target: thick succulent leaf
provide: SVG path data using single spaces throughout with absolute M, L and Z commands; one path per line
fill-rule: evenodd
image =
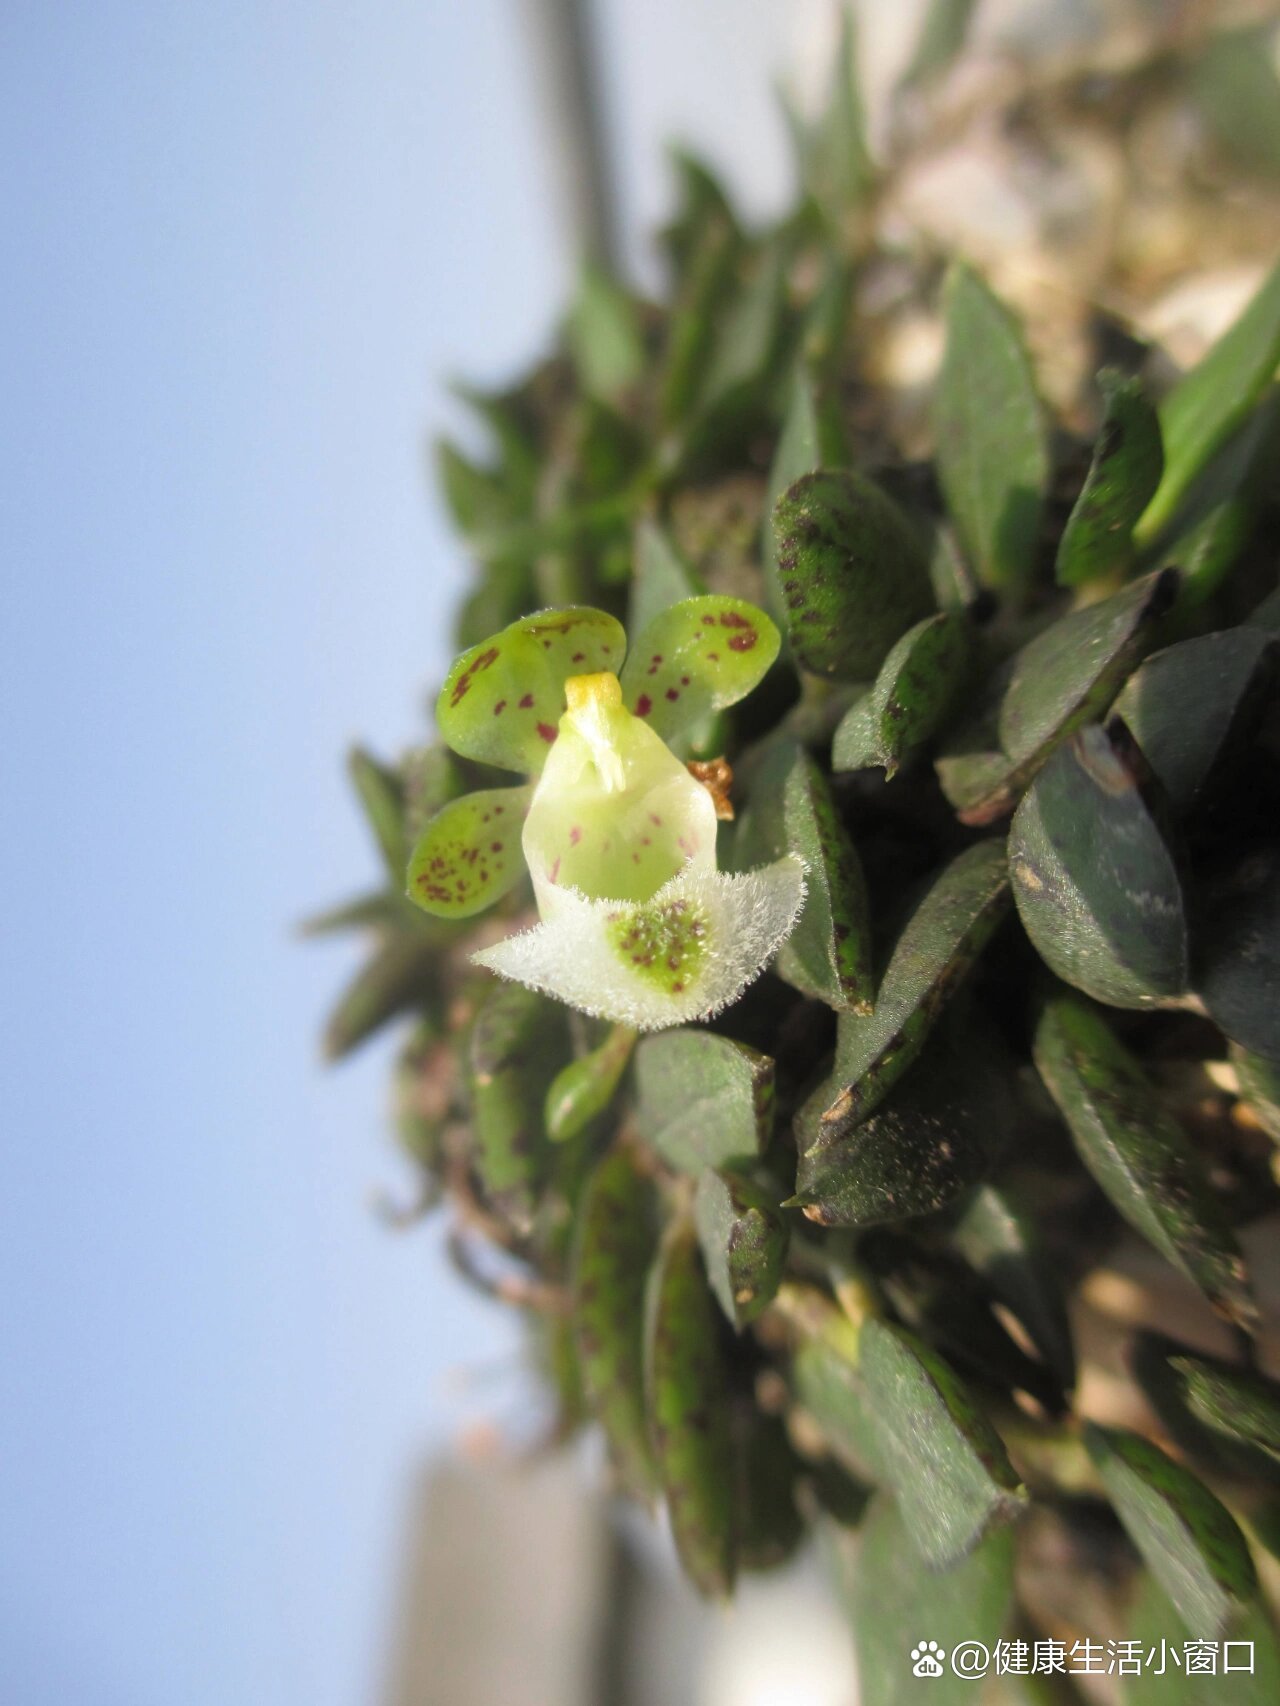
M 1156 1334 L 1139 1334 L 1128 1357 L 1133 1374 L 1177 1452 L 1210 1472 L 1275 1485 L 1280 1483 L 1280 1385 L 1256 1372 L 1192 1353 L 1180 1344 Z
M 1228 1053 L 1237 1073 L 1240 1097 L 1272 1140 L 1280 1145 L 1280 1060 L 1270 1060 L 1232 1042 Z
M 731 706 L 752 691 L 777 657 L 781 636 L 771 619 L 749 602 L 727 596 L 709 595 L 683 600 L 660 613 L 634 642 L 621 677 L 625 706 L 667 741 L 714 711 Z
M 943 1007 L 972 967 L 1008 908 L 1009 897 L 1004 845 L 992 838 L 965 850 L 941 872 L 907 919 L 879 985 L 874 1012 L 870 1016 L 841 1015 L 832 1077 L 808 1102 L 797 1120 L 798 1141 L 805 1152 L 844 1136 L 871 1113 L 919 1052 Z
M 1119 1518 L 1152 1574 L 1168 1595 L 1190 1632 L 1198 1639 L 1215 1639 L 1233 1613 L 1248 1607 L 1257 1593 L 1256 1575 L 1244 1537 L 1226 1508 L 1189 1470 L 1171 1460 L 1151 1442 L 1136 1435 L 1086 1423 L 1085 1442 Z
M 647 901 L 624 902 L 590 898 L 572 889 L 553 886 L 538 889 L 543 922 L 473 955 L 472 961 L 593 1015 L 641 1030 L 656 1030 L 711 1016 L 733 1001 L 757 977 L 795 925 L 805 894 L 802 865 L 790 856 L 760 870 L 734 876 L 688 865 Z
M 376 950 L 338 1000 L 329 1017 L 324 1034 L 324 1055 L 334 1061 L 351 1052 L 389 1021 L 426 1003 L 438 988 L 440 950 L 438 940 L 412 932 L 397 932 Z
M 942 724 L 968 674 L 972 649 L 970 624 L 961 613 L 952 610 L 927 618 L 913 627 L 892 647 L 870 692 L 850 709 L 836 729 L 831 766 L 838 772 L 880 766 L 891 779 L 905 759 L 936 732 Z
M 716 325 L 699 402 L 700 411 L 711 412 L 725 405 L 735 406 L 768 376 L 776 361 L 784 333 L 787 306 L 788 276 L 793 258 L 793 243 L 785 229 L 778 237 L 766 240 L 732 304 Z
M 639 1173 L 628 1150 L 616 1147 L 599 1162 L 585 1184 L 578 1212 L 572 1261 L 573 1325 L 582 1381 L 592 1412 L 602 1425 L 619 1479 L 630 1492 L 643 1495 L 652 1491 L 654 1476 L 644 1385 L 644 1299 L 649 1272 L 657 1246 L 657 1204 L 652 1181 Z
M 1047 1002 L 1036 1029 L 1033 1047 L 1036 1066 L 1072 1137 L 1082 1161 L 1118 1212 L 1196 1286 L 1219 1312 L 1241 1327 L 1251 1329 L 1257 1318 L 1244 1261 L 1198 1155 L 1180 1124 L 1166 1111 L 1137 1062 L 1117 1040 L 1099 1011 L 1075 996 L 1063 994 Z
M 699 1182 L 695 1203 L 696 1226 L 709 1284 L 728 1321 L 739 1330 L 759 1315 L 776 1294 L 789 1244 L 789 1226 L 777 1206 L 778 1191 L 738 1168 L 705 1169 Z
M 824 1551 L 834 1564 L 837 1590 L 851 1617 L 862 1700 L 877 1706 L 918 1706 L 922 1697 L 918 1678 L 913 1674 L 912 1653 L 935 1654 L 944 1667 L 928 1684 L 927 1699 L 935 1706 L 973 1706 L 975 1682 L 951 1669 L 950 1655 L 958 1645 L 977 1642 L 993 1653 L 1007 1620 L 1013 1588 L 1014 1537 L 1008 1528 L 992 1532 L 966 1559 L 940 1573 L 925 1566 L 898 1505 L 882 1493 L 872 1502 L 858 1538 L 830 1523 L 823 1526 Z
M 615 1025 L 599 1046 L 564 1066 L 553 1081 L 547 1095 L 545 1114 L 546 1129 L 552 1142 L 567 1142 L 579 1135 L 593 1121 L 607 1111 L 615 1096 L 635 1044 L 635 1032 L 625 1026 Z
M 773 512 L 779 579 L 787 628 L 794 654 L 801 667 L 815 674 L 848 682 L 872 676 L 897 638 L 932 607 L 927 557 L 921 540 L 893 500 L 862 474 L 845 471 L 808 473 L 795 482 L 778 499 Z
M 677 1553 L 689 1581 L 705 1596 L 725 1599 L 731 1590 L 735 1569 L 734 1463 L 729 1421 L 728 1388 L 717 1307 L 707 1286 L 694 1229 L 688 1221 L 676 1221 L 668 1228 L 650 1279 L 645 1311 L 646 1379 L 651 1438 L 661 1486 L 666 1498 Z
M 1142 1008 L 1181 996 L 1188 984 L 1188 942 L 1182 890 L 1174 858 L 1147 806 L 1130 763 L 1116 749 L 1106 731 L 1096 725 L 1080 729 L 1046 764 L 1017 808 L 1009 835 L 1009 868 L 1020 919 L 1039 955 L 1062 980 L 1115 1007 Z
M 947 1027 L 932 1040 L 916 1066 L 861 1122 L 837 1136 L 822 1135 L 800 1155 L 796 1194 L 789 1202 L 817 1224 L 863 1226 L 895 1222 L 936 1212 L 959 1198 L 988 1173 L 1013 1134 L 1016 1117 L 1008 1062 L 981 1034 Z
M 735 1403 L 731 1417 L 735 1448 L 737 1553 L 741 1571 L 773 1570 L 789 1558 L 805 1536 L 805 1522 L 797 1501 L 797 1485 L 807 1469 L 791 1443 L 784 1419 L 761 1411 L 753 1402 Z
M 749 802 L 733 846 L 736 865 L 745 868 L 792 852 L 806 863 L 808 893 L 798 925 L 779 952 L 775 970 L 793 986 L 839 1010 L 870 1013 L 874 991 L 869 910 L 864 876 L 855 848 L 840 819 L 826 778 L 807 752 L 791 741 L 776 742 L 753 777 Z
M 1142 1584 L 1126 1626 L 1126 1636 L 1135 1643 L 1142 1656 L 1141 1669 L 1125 1676 L 1123 1706 L 1236 1706 L 1273 1706 L 1280 1693 L 1280 1643 L 1264 1605 L 1256 1598 L 1230 1615 L 1222 1631 L 1222 1649 L 1212 1670 L 1187 1670 L 1185 1651 L 1189 1630 L 1160 1584 L 1149 1574 Z M 1204 1633 L 1198 1627 L 1190 1634 L 1193 1641 L 1204 1641 Z
M 645 517 L 637 524 L 634 546 L 634 573 L 631 585 L 628 615 L 628 631 L 632 636 L 644 633 L 652 622 L 670 607 L 690 598 L 705 594 L 705 585 L 676 547 L 667 531 L 650 518 Z
M 436 704 L 436 724 L 443 739 L 461 755 L 505 769 L 535 774 L 541 770 L 565 709 L 564 681 L 570 676 L 618 671 L 626 650 L 625 632 L 615 618 L 595 609 L 571 607 L 523 618 L 464 653 L 452 666 Z
M 1139 544 L 1148 545 L 1172 519 L 1192 485 L 1214 455 L 1254 409 L 1274 379 L 1280 359 L 1280 266 L 1278 262 L 1240 316 L 1194 368 L 1182 377 L 1161 404 L 1159 413 L 1165 452 L 1164 476 L 1137 529 Z
M 581 385 L 591 396 L 613 400 L 633 386 L 644 373 L 646 358 L 640 315 L 635 300 L 604 270 L 589 261 L 583 268 L 576 298 L 568 316 L 568 340 Z
M 407 853 L 405 834 L 405 796 L 403 782 L 397 772 L 376 760 L 364 749 L 355 746 L 348 755 L 348 770 L 367 821 L 377 843 L 389 876 L 396 887 L 400 887 Z
M 1215 885 L 1198 921 L 1194 955 L 1198 968 L 1193 979 L 1196 992 L 1211 1017 L 1234 1043 L 1280 1064 L 1280 884 L 1280 850 L 1270 846 L 1244 855 L 1227 879 Z
M 1019 1321 L 1066 1392 L 1075 1386 L 1076 1366 L 1060 1265 L 1047 1249 L 1036 1219 L 1009 1185 L 987 1183 L 976 1190 L 966 1204 L 951 1233 L 951 1243 Z
M 989 1530 L 1014 1519 L 1026 1497 L 1000 1439 L 970 1393 L 944 1359 L 904 1328 L 874 1319 L 866 1322 L 859 1335 L 856 1367 L 827 1341 L 812 1339 L 796 1357 L 795 1374 L 798 1396 L 820 1425 L 835 1453 L 870 1468 L 879 1484 L 895 1495 L 910 1542 L 929 1569 L 945 1570 L 969 1554 Z
M 785 622 L 785 599 L 779 576 L 777 531 L 773 519 L 775 507 L 785 491 L 806 474 L 845 467 L 849 460 L 848 439 L 841 413 L 830 392 L 803 361 L 797 365 L 768 480 L 761 548 L 769 609 L 780 622 Z
M 1170 1357 L 1169 1364 L 1179 1381 L 1187 1409 L 1202 1425 L 1267 1456 L 1273 1464 L 1280 1465 L 1280 1384 L 1255 1373 L 1223 1366 L 1189 1355 Z
M 465 919 L 483 910 L 512 889 L 526 871 L 520 836 L 534 790 L 529 786 L 479 791 L 450 803 L 427 824 L 409 860 L 406 893 L 418 905 L 435 916 Z
M 943 290 L 947 340 L 934 403 L 938 469 L 949 511 L 982 582 L 1018 598 L 1024 593 L 1034 568 L 1043 496 L 1050 472 L 1044 421 L 1020 327 L 1010 311 L 971 268 L 958 263 L 950 270 Z
M 521 1234 L 530 1231 L 549 1157 L 542 1109 L 549 1084 L 569 1049 L 563 1011 L 538 995 L 514 985 L 497 985 L 486 993 L 472 1026 L 469 1048 L 469 1068 L 472 1105 L 472 1161 L 486 1202 Z
M 1105 403 L 1103 422 L 1086 481 L 1069 518 L 1059 546 L 1056 571 L 1059 584 L 1072 586 L 1125 572 L 1133 557 L 1133 528 L 1156 492 L 1164 465 L 1159 421 L 1140 381 L 1106 369 L 1098 376 Z
M 1219 767 L 1237 750 L 1274 694 L 1280 645 L 1260 628 L 1245 626 L 1189 639 L 1150 656 L 1132 676 L 1112 708 L 1133 735 L 1173 805 L 1183 812 L 1192 809 Z
M 636 1052 L 635 1071 L 638 1122 L 642 1135 L 677 1169 L 695 1174 L 761 1153 L 770 1138 L 774 1115 L 774 1060 L 742 1044 L 708 1031 L 681 1028 L 641 1042 Z
M 1101 717 L 1149 644 L 1155 623 L 1167 611 L 1177 589 L 1177 573 L 1169 569 L 1137 581 L 1112 597 L 1062 617 L 1022 648 L 995 677 L 978 714 L 945 745 L 936 767 L 944 791 L 964 822 L 984 825 L 1005 813 L 1058 744 L 1080 725 Z

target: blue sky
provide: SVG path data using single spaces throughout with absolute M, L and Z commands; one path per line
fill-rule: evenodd
M 4 577 L 3 1089 L 7 1140 L 0 1330 L 0 1698 L 9 1706 L 325 1706 L 374 1698 L 389 1626 L 404 1494 L 422 1453 L 514 1385 L 486 1383 L 466 1404 L 449 1395 L 447 1369 L 511 1364 L 510 1328 L 444 1275 L 435 1233 L 389 1234 L 368 1211 L 370 1188 L 405 1182 L 384 1127 L 386 1051 L 323 1073 L 314 1042 L 325 1007 L 355 963 L 355 945 L 300 946 L 290 921 L 371 878 L 375 861 L 346 795 L 340 755 L 357 735 L 390 752 L 418 733 L 424 690 L 446 661 L 447 615 L 465 568 L 424 480 L 426 438 L 449 417 L 445 377 L 499 380 L 538 351 L 569 282 L 513 0 L 370 0 L 363 7 L 240 0 L 209 6 L 8 2 L 0 16 L 0 186 L 7 250 L 0 335 L 0 556 Z M 634 234 L 661 209 L 660 136 L 674 130 L 746 151 L 744 178 L 759 205 L 783 180 L 767 74 L 779 55 L 786 9 L 762 0 L 655 5 L 642 26 L 620 0 L 602 8 L 627 163 L 625 209 Z

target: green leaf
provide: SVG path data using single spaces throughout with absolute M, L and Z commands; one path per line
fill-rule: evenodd
M 675 546 L 666 530 L 647 517 L 637 524 L 634 551 L 634 575 L 631 583 L 627 630 L 632 636 L 642 634 L 652 622 L 670 607 L 684 600 L 705 594 L 705 585 Z
M 1052 751 L 1075 729 L 1102 716 L 1151 641 L 1157 622 L 1169 608 L 1178 587 L 1176 571 L 1165 570 L 1136 582 L 1111 597 L 1060 618 L 1021 649 L 993 677 L 979 712 L 948 741 L 935 765 L 944 791 L 964 823 L 984 825 L 1005 814 Z
M 614 1025 L 599 1046 L 563 1067 L 552 1082 L 546 1098 L 545 1119 L 547 1132 L 553 1142 L 566 1142 L 579 1135 L 611 1106 L 634 1047 L 637 1034 L 625 1025 Z
M 951 1243 L 1020 1322 L 1066 1392 L 1075 1386 L 1076 1365 L 1059 1261 L 1049 1252 L 1034 1216 L 1008 1185 L 987 1183 L 973 1193 L 951 1233 Z
M 1280 174 L 1280 85 L 1273 54 L 1274 22 L 1263 27 L 1213 32 L 1200 44 L 1191 61 L 1191 81 L 1196 100 L 1225 145 L 1240 163 L 1274 178 Z
M 733 297 L 735 264 L 741 248 L 740 236 L 723 219 L 712 217 L 699 232 L 687 272 L 681 280 L 669 315 L 667 341 L 658 382 L 659 419 L 664 429 L 676 433 L 688 424 L 715 348 L 715 330 Z
M 483 466 L 470 459 L 453 442 L 442 438 L 435 445 L 437 480 L 453 524 L 475 549 L 489 556 L 490 542 L 499 537 L 524 510 L 524 506 L 501 472 Z
M 743 600 L 718 594 L 684 600 L 659 613 L 633 644 L 621 677 L 624 701 L 633 714 L 642 718 L 666 741 L 715 711 L 737 703 L 757 686 L 777 656 L 780 644 L 779 631 L 763 611 Z
M 933 81 L 946 71 L 964 47 L 976 0 L 930 0 L 912 58 L 900 84 L 901 89 L 914 88 Z
M 956 1646 L 977 1640 L 992 1652 L 1004 1629 L 1013 1589 L 1014 1538 L 1008 1528 L 991 1533 L 967 1558 L 940 1573 L 925 1567 L 900 1509 L 893 1500 L 879 1494 L 872 1504 L 858 1539 L 833 1524 L 824 1525 L 825 1550 L 835 1565 L 837 1590 L 851 1617 L 862 1700 L 877 1706 L 920 1706 L 922 1691 L 909 1656 L 931 1640 L 945 1662 L 941 1674 L 929 1681 L 927 1697 L 932 1706 L 973 1706 L 975 1683 L 953 1671 L 948 1660 Z
M 466 782 L 462 765 L 443 741 L 435 741 L 410 751 L 401 762 L 400 771 L 404 793 L 404 839 L 406 856 L 421 836 L 430 820 L 446 805 L 466 792 Z M 404 867 L 403 862 L 394 881 L 398 899 L 404 883 Z
M 1200 1639 L 1216 1638 L 1233 1612 L 1243 1609 L 1257 1594 L 1256 1576 L 1244 1538 L 1224 1505 L 1188 1470 L 1171 1460 L 1150 1441 L 1120 1430 L 1106 1430 L 1086 1422 L 1084 1439 L 1122 1524 L 1156 1580 L 1167 1593 L 1190 1632 Z
M 677 1170 L 698 1174 L 707 1166 L 717 1167 L 762 1153 L 771 1132 L 774 1114 L 774 1060 L 740 1043 L 705 1030 L 682 1027 L 644 1038 L 636 1051 L 635 1066 L 638 1123 L 642 1134 Z
M 599 1162 L 585 1184 L 578 1212 L 572 1262 L 573 1323 L 582 1383 L 594 1414 L 602 1425 L 619 1479 L 628 1490 L 642 1496 L 651 1491 L 655 1481 L 644 1387 L 644 1298 L 649 1271 L 657 1245 L 656 1194 L 651 1180 L 640 1174 L 629 1151 L 617 1146 Z
M 862 208 L 874 181 L 875 170 L 868 146 L 854 17 L 847 9 L 840 10 L 840 34 L 826 109 L 804 140 L 804 177 L 807 189 L 837 226 L 841 226 Z
M 680 145 L 668 148 L 668 154 L 677 182 L 677 214 L 662 231 L 661 238 L 676 274 L 681 277 L 689 270 L 708 225 L 722 226 L 737 239 L 741 236 L 738 220 L 724 187 L 706 163 Z
M 1240 1096 L 1273 1141 L 1280 1145 L 1280 1061 L 1270 1060 L 1233 1043 L 1229 1046 L 1229 1057 L 1237 1072 Z
M 1149 657 L 1129 680 L 1113 708 L 1131 733 L 1177 811 L 1192 810 L 1217 772 L 1240 747 L 1274 694 L 1280 650 L 1274 639 L 1259 628 L 1244 626 L 1184 641 Z
M 521 845 L 521 831 L 533 793 L 530 786 L 477 791 L 451 803 L 429 821 L 416 846 L 408 865 L 406 894 L 420 907 L 438 917 L 465 918 L 484 910 L 515 886 L 526 871 Z
M 460 755 L 505 769 L 537 775 L 556 736 L 565 705 L 564 682 L 570 676 L 620 670 L 627 641 L 620 623 L 601 611 L 574 606 L 524 618 L 465 652 L 452 666 L 437 701 L 436 722 L 442 738 Z
M 590 395 L 611 401 L 632 387 L 645 372 L 646 356 L 641 321 L 636 302 L 607 272 L 589 261 L 582 270 L 576 299 L 571 309 L 568 324 L 568 340 L 581 385 Z
M 959 1198 L 989 1171 L 1015 1130 L 1016 1110 L 1010 1090 L 1009 1063 L 982 1035 L 946 1027 L 930 1043 L 916 1067 L 859 1123 L 829 1136 L 823 1129 L 799 1159 L 796 1194 L 787 1206 L 801 1206 L 807 1218 L 822 1226 L 865 1226 L 895 1222 L 936 1212 Z M 824 1101 L 831 1093 L 824 1087 L 818 1097 Z
M 403 784 L 399 775 L 391 768 L 380 763 L 361 747 L 353 747 L 348 756 L 348 770 L 367 821 L 373 833 L 392 883 L 398 889 L 402 879 L 407 852 L 404 827 L 405 804 Z
M 701 410 L 711 410 L 721 403 L 738 399 L 767 378 L 774 366 L 784 338 L 789 270 L 793 259 L 793 244 L 784 237 L 767 242 L 735 299 L 716 325 L 699 402 Z
M 847 712 L 835 733 L 831 766 L 838 772 L 880 766 L 891 779 L 905 759 L 940 728 L 968 674 L 972 649 L 970 625 L 961 613 L 950 611 L 930 617 L 912 627 L 891 649 L 870 692 Z
M 809 473 L 790 485 L 778 500 L 773 511 L 779 580 L 788 632 L 797 662 L 812 673 L 841 680 L 861 680 L 876 671 L 898 636 L 929 611 L 932 600 L 924 545 L 895 503 L 865 476 L 845 471 Z
M 1064 981 L 1111 1006 L 1147 1008 L 1182 995 L 1188 984 L 1188 943 L 1182 891 L 1175 861 L 1143 798 L 1131 766 L 1100 727 L 1080 729 L 1046 764 L 1015 813 L 1009 836 L 1009 867 L 1021 922 L 1042 959 Z
M 477 1012 L 470 1035 L 469 1068 L 472 1103 L 472 1159 L 486 1202 L 521 1234 L 531 1230 L 549 1157 L 542 1112 L 546 1091 L 568 1048 L 563 1007 L 514 983 L 498 983 L 487 992 Z
M 1036 1066 L 1073 1139 L 1080 1158 L 1118 1212 L 1174 1266 L 1202 1291 L 1216 1310 L 1237 1325 L 1250 1331 L 1257 1320 L 1245 1263 L 1199 1157 L 1183 1129 L 1165 1109 L 1136 1061 L 1118 1042 L 1098 1010 L 1073 995 L 1063 995 L 1048 1001 L 1037 1025 L 1033 1047 Z
M 706 1284 L 694 1229 L 688 1221 L 676 1221 L 667 1230 L 650 1280 L 646 1304 L 646 1376 L 651 1436 L 661 1484 L 666 1497 L 677 1554 L 690 1581 L 704 1595 L 723 1599 L 731 1590 L 735 1569 L 734 1466 L 729 1422 L 727 1377 L 721 1345 L 718 1310 Z
M 1205 898 L 1193 948 L 1198 969 L 1192 982 L 1211 1018 L 1233 1042 L 1274 1062 L 1280 1062 L 1280 1004 L 1275 995 L 1280 986 L 1280 853 L 1272 846 L 1245 853 L 1224 880 Z
M 1257 405 L 1273 380 L 1280 360 L 1280 262 L 1272 270 L 1241 315 L 1194 368 L 1182 377 L 1164 400 L 1159 412 L 1165 452 L 1165 470 L 1159 487 L 1141 519 L 1135 535 L 1140 546 L 1148 546 L 1174 517 L 1177 509 L 1208 462 Z
M 1111 369 L 1098 374 L 1105 405 L 1102 427 L 1085 483 L 1069 518 L 1059 546 L 1056 571 L 1059 584 L 1073 586 L 1124 573 L 1133 558 L 1133 528 L 1156 492 L 1164 465 L 1159 421 L 1139 379 L 1126 377 Z
M 727 1319 L 737 1330 L 754 1320 L 773 1299 L 781 1276 L 789 1241 L 789 1227 L 777 1205 L 777 1193 L 741 1170 L 724 1168 L 717 1171 L 708 1169 L 701 1175 L 695 1201 L 696 1227 L 710 1286 Z
M 407 910 L 401 896 L 384 890 L 380 890 L 303 919 L 298 928 L 303 936 L 314 937 L 357 928 L 376 929 L 396 926 L 404 922 Z
M 940 873 L 913 911 L 900 934 L 879 986 L 874 1012 L 869 1016 L 841 1015 L 832 1077 L 806 1104 L 797 1120 L 797 1137 L 804 1152 L 842 1137 L 869 1115 L 918 1054 L 943 1007 L 970 970 L 1008 908 L 1009 898 L 1004 846 L 993 838 L 965 850 Z
M 1031 367 L 1017 320 L 974 270 L 957 262 L 950 271 L 943 291 L 947 339 L 934 405 L 938 470 L 949 511 L 981 581 L 1019 600 L 1025 594 L 1034 569 L 1043 497 L 1050 472 L 1044 422 Z
M 796 1356 L 795 1375 L 798 1397 L 822 1428 L 835 1454 L 869 1466 L 879 1484 L 896 1496 L 906 1532 L 919 1556 L 931 1570 L 945 1570 L 970 1553 L 988 1531 L 1014 1519 L 1026 1496 L 991 1423 L 945 1360 L 902 1327 L 871 1319 L 860 1330 L 856 1365 L 837 1347 L 821 1339 L 810 1339 Z
M 324 1035 L 324 1053 L 332 1061 L 347 1055 L 392 1019 L 425 1003 L 438 987 L 440 952 L 438 941 L 415 932 L 398 933 L 379 946 L 342 995 L 329 1016 Z
M 874 990 L 869 912 L 865 883 L 856 850 L 843 826 L 824 775 L 808 753 L 791 741 L 776 741 L 752 778 L 749 804 L 740 824 L 733 854 L 738 870 L 769 863 L 788 852 L 795 852 L 806 864 L 808 893 L 800 921 L 778 955 L 775 969 L 787 982 L 840 1011 L 870 1012 Z
M 1124 1679 L 1124 1706 L 1224 1706 L 1271 1706 L 1280 1695 L 1280 1647 L 1265 1608 L 1257 1599 L 1230 1615 L 1222 1631 L 1224 1642 L 1242 1642 L 1252 1649 L 1248 1654 L 1240 1647 L 1232 1654 L 1233 1669 L 1228 1680 L 1217 1664 L 1212 1672 L 1186 1671 L 1184 1650 L 1189 1628 L 1175 1611 L 1165 1591 L 1151 1576 L 1145 1578 L 1127 1625 L 1128 1637 L 1137 1641 L 1144 1659 L 1141 1671 Z M 1204 1632 L 1198 1627 L 1191 1631 L 1193 1639 L 1204 1640 Z
M 1255 1372 L 1190 1354 L 1175 1354 L 1175 1347 L 1166 1346 L 1162 1362 L 1168 1377 L 1167 1396 L 1173 1396 L 1182 1412 L 1189 1417 L 1198 1434 L 1185 1442 L 1187 1449 L 1200 1456 L 1199 1440 L 1206 1435 L 1211 1443 L 1211 1464 L 1235 1475 L 1276 1480 L 1280 1462 L 1280 1384 Z M 1143 1381 L 1166 1426 L 1174 1433 L 1166 1407 Z M 1182 1435 L 1173 1433 L 1179 1446 L 1185 1444 Z
M 784 493 L 805 474 L 844 467 L 849 459 L 848 438 L 837 401 L 830 389 L 820 383 L 805 361 L 797 364 L 766 488 L 765 515 L 761 544 L 768 606 L 779 622 L 785 622 L 785 598 L 780 579 L 777 531 L 774 519 L 777 503 Z
M 805 1523 L 796 1500 L 797 1482 L 808 1466 L 802 1463 L 790 1441 L 783 1418 L 764 1413 L 752 1402 L 735 1404 L 731 1417 L 735 1445 L 737 1540 L 738 1565 L 741 1570 L 772 1570 L 786 1561 L 804 1538 Z
M 415 1029 L 397 1057 L 394 1078 L 394 1128 L 403 1151 L 433 1180 L 442 1172 L 445 1155 L 443 1136 L 446 1116 L 450 1110 L 452 1083 L 455 1071 L 454 1057 L 447 1043 L 441 1041 L 434 1025 L 427 1021 Z

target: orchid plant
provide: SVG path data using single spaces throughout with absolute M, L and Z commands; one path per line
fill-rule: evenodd
M 758 870 L 730 874 L 717 868 L 717 809 L 713 797 L 668 744 L 754 689 L 777 656 L 781 637 L 771 620 L 752 604 L 728 596 L 701 596 L 671 605 L 649 625 L 629 652 L 623 627 L 604 611 L 579 607 L 546 611 L 518 621 L 458 657 L 439 696 L 436 721 L 443 740 L 464 757 L 531 776 L 525 785 L 477 791 L 447 805 L 427 825 L 408 863 L 408 894 L 423 909 L 448 919 L 472 916 L 511 889 L 528 866 L 540 922 L 473 955 L 474 962 L 593 1015 L 639 1030 L 654 1030 L 712 1014 L 733 1000 L 761 971 L 797 922 L 805 894 L 803 864 L 791 853 Z

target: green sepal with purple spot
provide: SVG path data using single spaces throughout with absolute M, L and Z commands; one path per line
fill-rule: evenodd
M 744 600 L 722 595 L 705 595 L 680 601 L 656 616 L 634 643 L 621 676 L 624 704 L 667 741 L 713 712 L 735 704 L 755 688 L 779 654 L 780 634 L 772 620 L 761 610 Z
M 526 871 L 520 836 L 534 791 L 531 785 L 475 792 L 448 804 L 429 821 L 411 855 L 407 875 L 407 896 L 421 908 L 439 917 L 464 918 L 480 912 L 509 891 Z
M 452 666 L 436 705 L 436 722 L 441 737 L 460 755 L 504 769 L 536 776 L 541 770 L 565 709 L 564 682 L 571 676 L 620 670 L 627 641 L 621 624 L 605 612 L 585 607 L 568 607 L 523 618 L 465 652 Z

